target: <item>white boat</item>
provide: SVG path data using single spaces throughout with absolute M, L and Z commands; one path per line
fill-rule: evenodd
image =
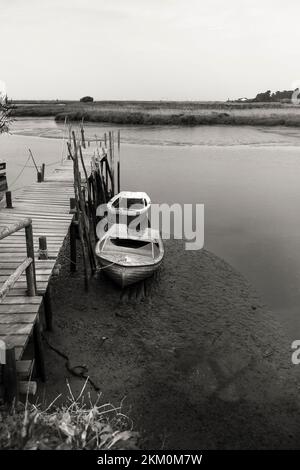
M 115 224 L 108 230 L 98 242 L 96 246 L 96 254 L 100 262 L 100 266 L 107 275 L 122 287 L 135 283 L 149 277 L 158 269 L 162 262 L 164 254 L 164 249 L 162 240 L 158 231 L 150 228 L 148 228 L 140 232 L 130 231 L 126 224 Z
M 140 216 L 147 213 L 151 205 L 151 201 L 149 196 L 144 192 L 139 192 L 121 191 L 108 202 L 107 205 L 108 216 L 112 223 L 119 223 L 119 221 L 122 223 L 129 222 L 135 217 Z M 122 220 L 121 216 L 125 217 Z

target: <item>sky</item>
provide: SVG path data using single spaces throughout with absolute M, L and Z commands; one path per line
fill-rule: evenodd
M 77 99 L 88 94 L 99 100 L 221 100 L 244 97 L 254 97 L 259 91 L 291 89 L 300 85 L 300 64 L 298 59 L 300 54 L 300 0 L 96 0 L 0 0 L 0 86 L 5 84 L 9 97 L 15 99 Z

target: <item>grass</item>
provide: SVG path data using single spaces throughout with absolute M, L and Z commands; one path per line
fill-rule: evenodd
M 162 125 L 190 126 L 207 125 L 238 125 L 261 126 L 287 126 L 300 127 L 300 107 L 295 105 L 282 103 L 246 103 L 224 102 L 205 102 L 135 101 L 106 101 L 90 103 L 83 103 L 72 101 L 45 101 L 43 102 L 15 102 L 14 116 L 33 117 L 41 117 L 52 116 L 58 121 L 62 121 L 66 118 L 70 121 L 81 121 L 117 124 L 122 125 L 141 125 L 145 126 Z
M 29 404 L 27 400 L 25 405 L 19 404 L 10 411 L 5 410 L 0 413 L 0 449 L 38 450 L 90 450 L 137 449 L 138 434 L 132 430 L 132 423 L 121 411 L 121 407 L 116 408 L 109 403 L 99 404 L 101 398 L 100 394 L 96 401 L 92 403 L 90 395 L 86 397 L 84 393 L 86 382 L 78 397 L 75 398 L 68 383 L 69 395 L 66 404 L 54 407 L 54 401 L 45 411 L 39 406 Z M 89 405 L 85 405 L 88 400 Z

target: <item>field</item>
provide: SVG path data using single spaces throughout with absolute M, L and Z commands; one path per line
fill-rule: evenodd
M 207 125 L 216 125 L 287 126 L 300 127 L 300 106 L 286 103 L 254 103 L 232 102 L 202 102 L 140 101 L 99 101 L 91 103 L 83 103 L 76 101 L 15 101 L 14 116 L 41 117 L 52 116 L 59 121 L 67 119 L 71 121 L 77 121 L 102 122 L 115 124 L 136 125 L 180 125 L 184 126 Z

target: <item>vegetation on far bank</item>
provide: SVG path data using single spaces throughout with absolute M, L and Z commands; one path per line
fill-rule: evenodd
M 78 121 L 110 123 L 120 125 L 171 125 L 186 126 L 209 125 L 238 125 L 261 126 L 289 126 L 300 127 L 300 106 L 289 103 L 277 102 L 194 102 L 186 101 L 182 102 L 162 101 L 100 101 L 89 102 L 69 101 L 42 101 L 36 102 L 32 101 L 20 102 L 14 102 L 13 116 L 28 117 L 53 117 L 58 121 Z

